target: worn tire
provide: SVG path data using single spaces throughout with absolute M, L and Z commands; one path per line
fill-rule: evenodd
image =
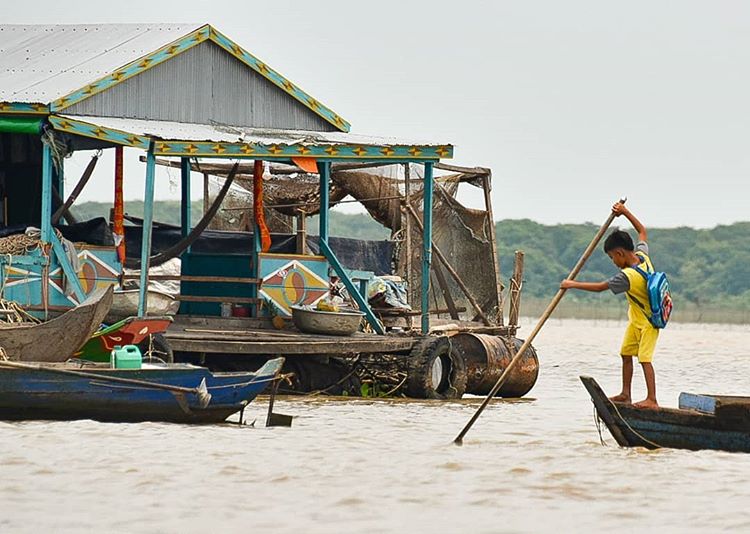
M 174 363 L 174 355 L 171 347 L 168 341 L 164 335 L 160 333 L 158 334 L 150 334 L 138 344 L 141 353 L 146 361 L 151 358 L 162 360 L 166 363 Z
M 460 399 L 466 390 L 467 374 L 465 363 L 462 356 L 453 348 L 449 337 L 444 336 L 438 337 L 428 337 L 417 343 L 410 353 L 408 361 L 407 394 L 413 398 L 436 399 Z

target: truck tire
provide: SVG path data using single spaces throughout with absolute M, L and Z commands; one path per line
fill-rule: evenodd
M 140 350 L 145 362 L 162 361 L 166 363 L 174 363 L 174 357 L 172 349 L 168 341 L 164 335 L 160 334 L 150 334 L 138 344 Z
M 467 378 L 466 367 L 462 356 L 453 349 L 450 338 L 443 336 L 426 338 L 416 344 L 409 355 L 408 363 L 407 394 L 413 398 L 436 399 L 458 399 L 462 397 L 466 388 Z

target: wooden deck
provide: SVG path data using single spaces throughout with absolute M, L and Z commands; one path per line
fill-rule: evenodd
M 204 353 L 299 356 L 308 355 L 341 355 L 359 353 L 397 353 L 410 351 L 419 337 L 400 335 L 382 335 L 359 333 L 347 337 L 304 334 L 292 329 L 275 330 L 266 320 L 244 318 L 198 317 L 177 316 L 165 335 L 174 351 Z

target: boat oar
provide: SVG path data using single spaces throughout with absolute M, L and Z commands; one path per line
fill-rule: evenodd
M 177 395 L 191 394 L 197 397 L 200 408 L 206 408 L 210 402 L 211 396 L 206 387 L 205 379 L 202 380 L 198 387 L 194 388 L 167 385 L 148 381 L 118 377 L 109 376 L 102 374 L 58 368 L 36 364 L 30 364 L 0 360 L 0 367 L 12 368 L 74 376 L 105 382 L 119 383 L 152 389 L 164 390 L 176 395 L 179 403 L 180 397 Z
M 506 381 L 511 372 L 524 353 L 531 344 L 566 292 L 561 287 L 545 310 L 534 328 L 513 357 L 510 362 L 484 400 L 472 417 L 454 440 L 454 444 L 461 445 L 464 437 Z M 606 221 L 600 228 L 568 276 L 567 280 L 573 280 L 579 273 L 612 223 L 616 216 L 613 211 Z M 623 198 L 619 201 L 624 204 L 627 200 Z

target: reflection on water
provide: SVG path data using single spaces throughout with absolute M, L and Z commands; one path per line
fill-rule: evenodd
M 294 427 L 269 429 L 232 426 L 195 427 L 161 424 L 103 424 L 86 421 L 66 423 L 0 423 L 0 532 L 20 531 L 197 532 L 220 528 L 227 531 L 306 531 L 495 532 L 583 530 L 631 530 L 641 526 L 683 531 L 750 530 L 750 456 L 719 452 L 620 450 L 604 429 L 605 446 L 600 445 L 591 405 L 577 375 L 593 374 L 609 393 L 619 389 L 619 361 L 617 353 L 624 324 L 552 319 L 537 339 L 542 372 L 529 400 L 492 403 L 459 448 L 450 443 L 480 403 L 480 398 L 451 402 L 349 400 L 317 398 L 279 400 L 278 411 L 295 415 Z M 670 325 L 660 340 L 654 362 L 657 372 L 659 402 L 675 407 L 679 391 L 750 395 L 750 332 L 743 326 Z M 248 409 L 249 420 L 264 421 L 265 400 Z M 645 395 L 642 376 L 635 374 L 635 396 Z

